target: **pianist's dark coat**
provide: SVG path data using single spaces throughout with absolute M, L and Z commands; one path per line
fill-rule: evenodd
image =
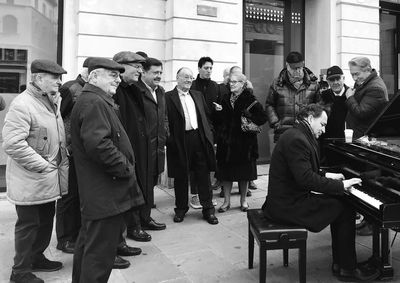
M 307 124 L 303 122 L 295 124 L 294 127 L 284 132 L 278 141 L 271 158 L 269 177 L 268 193 L 263 208 L 265 215 L 273 220 L 285 223 L 294 224 L 302 226 L 313 232 L 319 232 L 332 222 L 338 215 L 343 208 L 342 203 L 336 199 L 344 193 L 344 187 L 342 181 L 330 179 L 322 176 L 319 169 L 318 143 Z M 311 191 L 319 192 L 324 194 L 319 194 L 311 193 Z

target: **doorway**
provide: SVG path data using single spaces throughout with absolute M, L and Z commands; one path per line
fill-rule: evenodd
M 304 54 L 304 0 L 300 1 L 290 0 L 244 0 L 244 39 L 243 43 L 244 49 L 244 60 L 243 64 L 245 73 L 253 85 L 254 94 L 260 103 L 264 105 L 268 91 L 273 79 L 277 77 L 284 66 L 285 56 L 291 51 L 297 51 Z M 259 158 L 258 163 L 268 163 L 274 146 L 273 139 L 273 132 L 268 123 L 263 126 L 262 132 L 258 136 Z

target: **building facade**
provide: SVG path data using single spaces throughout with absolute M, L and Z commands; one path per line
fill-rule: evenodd
M 111 57 L 121 50 L 142 51 L 164 62 L 164 75 L 163 84 L 166 90 L 174 88 L 176 71 L 183 66 L 187 66 L 197 73 L 197 60 L 203 56 L 209 56 L 215 60 L 212 79 L 222 82 L 222 73 L 225 68 L 240 65 L 254 86 L 255 95 L 263 105 L 270 84 L 284 66 L 284 58 L 289 51 L 294 50 L 304 53 L 306 66 L 318 76 L 331 65 L 339 65 L 344 69 L 347 84 L 354 85 L 348 70 L 347 62 L 354 56 L 367 56 L 386 82 L 391 95 L 395 94 L 399 87 L 398 41 L 400 1 L 356 0 L 150 0 L 144 1 L 138 0 L 0 0 L 0 92 L 10 101 L 30 78 L 30 62 L 38 57 L 58 60 L 69 73 L 62 78 L 66 81 L 76 77 L 86 56 Z M 268 162 L 273 146 L 272 137 L 269 127 L 265 125 L 263 131 L 259 136 L 260 162 Z M 10 50 L 14 50 L 13 62 L 6 62 Z M 0 159 L 0 164 L 5 164 L 4 154 Z M 6 80 L 9 86 L 2 86 Z M 5 117 L 2 111 L 0 119 Z

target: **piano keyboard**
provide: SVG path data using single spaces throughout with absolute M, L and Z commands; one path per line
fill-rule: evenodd
M 349 193 L 369 204 L 379 210 L 380 207 L 383 203 L 377 199 L 360 190 L 359 190 L 352 186 L 348 190 Z

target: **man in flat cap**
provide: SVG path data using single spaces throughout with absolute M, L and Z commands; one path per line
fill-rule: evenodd
M 344 83 L 345 77 L 342 70 L 339 66 L 335 65 L 327 69 L 327 81 L 330 88 L 321 92 L 321 95 L 319 103 L 323 105 L 328 114 L 328 120 L 325 133 L 321 135 L 320 140 L 322 146 L 320 147 L 321 153 L 321 163 L 327 162 L 329 163 L 334 162 L 335 155 L 330 154 L 325 152 L 323 144 L 325 140 L 340 139 L 344 139 L 345 120 L 347 112 L 346 99 L 345 93 L 349 87 Z
M 77 176 L 81 210 L 82 225 L 75 248 L 72 277 L 72 282 L 107 282 L 113 266 L 122 231 L 125 227 L 124 222 L 124 214 L 134 207 L 142 205 L 144 201 L 135 173 L 135 159 L 132 147 L 128 137 L 118 117 L 118 108 L 112 98 L 115 94 L 120 82 L 120 73 L 124 72 L 123 66 L 109 59 L 98 57 L 90 59 L 88 69 L 89 73 L 88 82 L 84 87 L 73 108 L 71 115 L 71 128 L 72 146 Z
M 319 88 L 318 85 L 318 79 L 313 73 L 313 72 L 304 66 L 304 59 L 302 54 L 293 50 L 286 56 L 286 66 L 273 81 L 270 86 L 266 101 L 266 110 L 268 115 L 270 127 L 274 129 L 274 142 L 276 142 L 281 134 L 286 130 L 292 127 L 296 119 L 296 117 L 301 107 L 318 101 Z
M 76 79 L 67 82 L 61 86 L 59 91 L 62 98 L 60 111 L 63 119 L 66 135 L 66 141 L 69 154 L 69 160 L 68 189 L 68 194 L 57 201 L 56 216 L 56 221 L 57 249 L 67 253 L 73 254 L 75 242 L 78 236 L 81 224 L 78 188 L 76 175 L 72 152 L 71 139 L 71 112 L 77 98 L 88 79 L 88 64 L 90 57 L 85 59 L 81 72 Z
M 145 205 L 136 210 L 132 211 L 132 215 L 126 219 L 127 231 L 127 237 L 136 241 L 146 242 L 151 240 L 151 235 L 142 229 L 141 222 L 145 223 L 150 222 L 152 201 L 153 185 L 151 170 L 151 152 L 149 136 L 147 129 L 148 128 L 144 107 L 143 96 L 140 90 L 136 85 L 142 72 L 142 64 L 146 60 L 141 55 L 128 51 L 123 51 L 116 54 L 112 59 L 125 67 L 125 71 L 121 76 L 121 82 L 114 97 L 115 102 L 120 106 L 121 120 L 127 133 L 134 150 L 136 161 L 136 169 L 137 177 L 141 186 L 144 197 L 146 201 Z
M 4 150 L 8 156 L 6 169 L 7 195 L 8 200 L 16 205 L 17 219 L 15 227 L 15 254 L 10 281 L 18 283 L 30 282 L 39 283 L 44 281 L 34 275 L 31 271 L 55 271 L 62 268 L 62 262 L 48 260 L 43 254 L 50 242 L 55 211 L 55 201 L 67 193 L 68 173 L 68 162 L 64 127 L 60 112 L 61 99 L 58 91 L 61 84 L 61 75 L 67 73 L 62 67 L 52 61 L 38 59 L 31 63 L 32 80 L 24 91 L 13 100 L 6 116 L 2 133 Z

